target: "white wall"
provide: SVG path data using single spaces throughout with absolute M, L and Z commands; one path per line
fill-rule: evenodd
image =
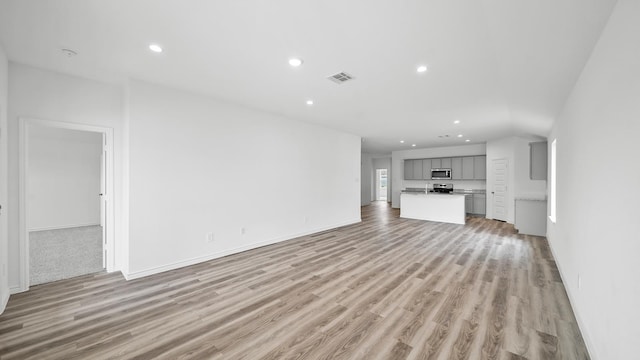
M 9 297 L 8 272 L 8 209 L 8 173 L 7 169 L 8 151 L 7 111 L 8 97 L 8 60 L 2 47 L 0 44 L 0 204 L 2 208 L 0 211 L 0 313 L 2 313 L 5 307 Z
M 371 154 L 362 153 L 361 156 L 361 206 L 365 206 L 370 204 L 373 199 L 374 184 L 373 167 L 373 155 Z
M 544 140 L 539 138 L 511 137 L 491 141 L 487 142 L 486 148 L 487 158 L 487 218 L 492 218 L 493 214 L 493 198 L 491 192 L 493 188 L 494 177 L 492 171 L 492 161 L 498 159 L 506 159 L 508 163 L 507 204 L 507 223 L 514 223 L 515 205 L 514 199 L 518 196 L 531 195 L 542 197 L 546 196 L 546 181 L 542 180 L 530 180 L 529 177 L 530 160 L 529 155 L 529 143 Z
M 132 80 L 129 87 L 129 246 L 129 279 L 197 262 L 242 250 L 291 238 L 296 236 L 360 221 L 360 137 L 219 102 L 209 98 Z M 208 243 L 205 235 L 210 232 L 214 233 L 214 242 Z
M 640 42 L 637 35 L 640 31 L 640 1 L 619 0 L 603 33 L 569 98 L 549 137 L 549 144 L 557 137 L 557 223 L 548 222 L 548 238 L 593 360 L 638 359 L 637 341 L 640 337 L 640 270 L 640 239 L 638 227 L 638 205 L 640 201 L 640 167 L 638 159 L 640 152 L 640 100 Z M 611 169 L 616 172 L 610 177 L 602 177 L 601 168 Z M 613 185 L 616 192 L 602 191 L 605 185 Z M 580 289 L 577 284 L 579 275 L 582 279 Z
M 9 285 L 14 292 L 20 289 L 19 214 L 19 182 L 18 137 L 19 118 L 23 117 L 109 127 L 114 129 L 114 192 L 116 252 L 120 251 L 121 228 L 122 184 L 122 86 L 94 81 L 52 72 L 14 63 L 9 63 L 9 86 L 8 117 L 9 139 L 9 197 L 8 202 L 9 214 Z M 116 269 L 120 269 L 120 264 L 116 264 Z
M 404 159 L 438 158 L 439 157 L 452 157 L 472 155 L 486 155 L 486 146 L 483 144 L 467 145 L 406 150 L 392 152 L 392 186 L 391 195 L 393 208 L 399 208 L 400 204 L 400 196 L 401 190 L 410 187 L 425 187 L 427 182 L 432 183 L 435 181 L 419 180 L 404 180 Z M 454 183 L 454 188 L 475 189 L 485 189 L 485 180 L 472 181 L 450 180 L 449 182 Z
M 30 231 L 100 224 L 100 188 L 102 141 L 102 133 L 36 126 L 30 126 L 28 140 L 27 217 L 27 226 Z

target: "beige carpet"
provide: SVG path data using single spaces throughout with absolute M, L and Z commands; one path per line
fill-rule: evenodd
M 35 285 L 92 273 L 103 271 L 102 242 L 102 226 L 86 226 L 81 227 L 54 230 L 36 231 L 29 233 L 30 278 L 30 284 Z

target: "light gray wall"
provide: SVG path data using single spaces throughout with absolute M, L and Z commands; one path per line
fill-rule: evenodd
M 360 221 L 360 138 L 346 133 L 220 102 L 211 98 L 132 80 L 129 89 L 129 249 L 129 278 L 142 276 L 311 233 Z M 214 240 L 208 243 L 206 236 L 210 232 L 214 234 Z
M 637 138 L 640 133 L 640 48 L 640 1 L 620 0 L 617 4 L 602 35 L 553 128 L 548 141 L 557 140 L 557 223 L 548 222 L 548 238 L 593 360 L 638 359 L 637 341 L 640 337 L 640 263 L 638 259 L 640 248 L 638 205 L 640 201 L 640 143 Z M 603 176 L 602 169 L 612 172 L 610 176 Z
M 26 200 L 27 204 L 27 226 L 29 231 L 93 225 L 100 225 L 100 211 L 101 167 L 102 133 L 37 126 L 30 126 L 28 134 L 28 171 Z

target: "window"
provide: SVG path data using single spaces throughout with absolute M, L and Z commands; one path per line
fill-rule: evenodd
M 549 197 L 550 205 L 550 213 L 549 217 L 552 222 L 556 224 L 556 188 L 557 184 L 556 179 L 557 176 L 556 171 L 557 159 L 556 140 L 555 138 L 551 144 L 551 159 L 550 182 L 550 193 Z

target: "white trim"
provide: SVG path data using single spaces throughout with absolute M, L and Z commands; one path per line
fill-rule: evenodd
M 8 302 L 10 294 L 11 293 L 7 292 L 0 301 L 0 313 L 1 315 L 4 311 Z
M 272 239 L 251 244 L 223 251 L 213 253 L 203 256 L 187 259 L 169 264 L 147 269 L 123 274 L 126 280 L 131 280 L 152 275 L 163 272 L 192 265 L 230 255 L 260 247 L 273 244 L 324 231 L 361 222 L 361 219 L 355 219 L 349 221 L 315 229 L 313 230 Z
M 27 155 L 29 126 L 37 126 L 103 133 L 106 140 L 105 150 L 108 156 L 105 160 L 107 173 L 107 184 L 105 197 L 107 209 L 107 236 L 105 248 L 107 250 L 106 269 L 109 273 L 115 270 L 115 240 L 114 236 L 115 220 L 113 202 L 114 183 L 113 154 L 114 133 L 112 128 L 106 127 L 48 120 L 20 117 L 19 122 L 19 236 L 21 265 L 20 270 L 20 284 L 18 290 L 11 289 L 12 293 L 29 290 L 29 245 L 27 233 L 28 225 L 26 217 L 26 202 L 28 166 L 28 159 Z
M 9 294 L 14 294 L 26 291 L 29 289 L 23 290 L 22 290 L 20 286 L 13 286 L 9 287 Z
M 74 228 L 81 227 L 96 226 L 100 226 L 100 223 L 87 223 L 85 224 L 76 224 L 57 226 L 34 228 L 27 229 L 28 232 L 39 231 L 58 230 Z

